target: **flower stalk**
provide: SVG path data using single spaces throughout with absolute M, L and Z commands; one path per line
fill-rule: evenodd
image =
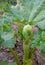
M 21 63 L 17 55 L 12 48 L 9 48 L 10 51 L 16 60 L 17 61 L 17 65 L 21 65 Z
M 32 27 L 28 24 L 29 25 L 25 25 L 23 29 L 23 33 L 24 39 L 23 43 L 24 41 L 23 46 L 24 53 L 23 60 L 23 65 L 32 65 L 32 62 L 30 56 L 29 58 L 30 50 L 30 38 L 32 34 Z

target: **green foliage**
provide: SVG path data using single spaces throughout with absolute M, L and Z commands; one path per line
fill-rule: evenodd
M 45 0 L 40 0 L 42 1 L 38 0 L 17 0 L 17 5 L 13 7 L 12 7 L 7 3 L 2 6 L 0 4 L 1 9 L 0 7 L 0 12 L 4 14 L 6 15 L 4 16 L 3 14 L 0 18 L 0 45 L 6 47 L 11 48 L 15 45 L 13 44 L 14 40 L 14 37 L 13 39 L 14 34 L 14 30 L 13 32 L 12 29 L 10 27 L 9 23 L 11 22 L 15 22 L 22 23 L 21 26 L 19 23 L 18 29 L 18 33 L 22 40 L 23 38 L 23 33 L 22 35 L 23 28 L 25 24 L 30 24 L 36 26 L 37 26 L 38 30 L 39 31 L 34 33 L 32 38 L 30 40 L 30 45 L 27 45 L 34 49 L 37 48 L 38 49 L 43 53 L 45 53 Z M 26 39 L 25 44 L 27 40 L 27 44 L 28 43 L 27 38 L 28 40 L 27 36 Z M 30 63 L 28 64 L 30 65 Z M 28 65 L 27 63 L 26 65 Z M 2 11 L 3 12 L 1 12 L 1 11 Z M 19 21 L 20 22 L 18 22 L 18 21 Z M 4 44 L 5 44 L 5 45 L 4 46 Z M 26 50 L 26 49 L 25 48 L 25 50 Z M 28 52 L 27 53 L 28 55 Z M 26 53 L 25 52 L 25 54 L 26 54 Z
M 39 30 L 39 31 L 35 33 L 31 41 L 31 46 L 32 48 L 36 48 L 40 50 L 41 52 L 45 53 L 45 31 Z
M 24 20 L 28 22 L 31 24 L 35 25 L 39 27 L 38 23 L 40 24 L 40 29 L 42 29 L 42 27 L 41 26 L 42 24 L 40 24 L 40 23 L 44 23 L 43 21 L 45 21 L 45 0 L 42 0 L 40 1 L 40 0 L 37 1 L 37 0 L 24 0 L 23 2 L 22 0 L 17 0 L 17 6 L 14 8 L 12 8 L 10 13 L 12 12 L 15 17 L 15 19 L 18 19 L 22 21 Z M 14 13 L 14 12 L 16 12 Z M 39 22 L 41 22 L 39 23 Z M 43 25 L 44 26 L 44 24 Z
M 42 21 L 38 23 L 37 24 L 37 25 L 40 29 L 45 30 L 45 21 L 44 19 L 42 23 Z
M 18 65 L 14 62 L 8 63 L 3 61 L 2 62 L 1 60 L 0 65 Z
M 4 33 L 1 37 L 3 40 L 2 44 L 0 45 L 7 48 L 11 48 L 14 47 L 15 41 L 16 43 L 14 36 L 13 38 L 14 35 L 13 34 L 9 32 L 10 33 Z
M 23 32 L 22 34 L 23 29 L 23 25 L 24 24 L 20 23 L 18 25 L 18 33 L 19 39 L 23 40 Z
M 15 16 L 14 14 L 15 18 L 15 21 L 17 19 L 21 20 L 21 22 L 25 20 L 27 23 L 28 24 L 29 22 L 29 24 L 37 26 L 39 28 L 38 32 L 35 33 L 33 39 L 31 41 L 31 47 L 35 48 L 33 47 L 38 48 L 40 48 L 40 46 L 42 46 L 40 43 L 41 39 L 43 42 L 43 39 L 41 37 L 43 30 L 45 30 L 45 0 L 40 0 L 42 1 L 38 0 L 39 1 L 35 0 L 23 0 L 25 1 L 21 0 L 17 0 L 17 4 L 18 2 L 17 7 L 16 6 L 14 10 L 12 10 L 12 12 L 15 11 Z M 42 48 L 42 49 L 39 50 L 45 50 L 45 49 Z M 26 24 L 25 22 L 24 24 Z M 44 47 L 45 48 L 45 44 Z M 13 8 L 12 7 L 12 9 L 13 9 Z M 20 16 L 19 17 L 19 15 L 20 15 Z M 45 42 L 45 41 L 44 40 L 44 42 Z M 33 44 L 34 44 L 34 45 L 33 46 Z
M 10 12 L 10 4 L 7 3 L 9 2 L 6 2 L 2 3 L 4 2 L 0 3 L 0 15 L 2 12 L 2 14 L 6 12 Z
M 0 0 L 1 4 L 3 1 L 3 3 L 7 2 L 12 5 L 16 5 L 16 0 Z
M 1 23 L 0 24 L 0 35 L 1 41 L 0 42 L 1 46 L 8 48 L 13 47 L 14 47 L 14 44 L 12 44 L 16 42 L 14 36 L 14 32 L 11 28 L 10 26 L 10 22 L 8 21 L 9 17 L 8 19 L 4 18 L 0 18 Z

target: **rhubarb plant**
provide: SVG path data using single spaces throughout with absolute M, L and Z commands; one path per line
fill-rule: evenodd
M 23 40 L 23 48 L 24 52 L 23 61 L 23 65 L 32 65 L 32 60 L 31 59 L 32 55 L 35 50 L 35 49 L 39 49 L 41 53 L 45 54 L 45 0 L 17 0 L 17 5 L 13 7 L 9 6 L 9 9 L 7 10 L 6 11 L 4 7 L 4 10 L 5 16 L 0 17 L 0 45 L 4 47 L 9 48 L 9 49 L 13 55 L 16 60 L 18 65 L 22 65 L 19 60 L 16 54 L 16 52 L 15 54 L 12 48 L 13 46 L 14 48 L 14 44 L 13 44 L 15 40 L 13 39 L 15 39 L 14 36 L 15 32 L 10 28 L 10 22 L 18 22 L 18 32 L 17 33 L 19 34 L 19 38 Z M 37 27 L 38 31 L 35 32 L 35 29 L 33 29 L 33 25 L 35 27 Z M 31 53 L 29 48 L 32 48 L 33 50 L 33 52 Z

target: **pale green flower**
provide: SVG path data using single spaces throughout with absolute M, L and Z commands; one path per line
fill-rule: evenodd
M 28 24 L 29 25 L 25 25 L 23 29 L 23 36 L 26 37 L 33 35 L 32 34 L 32 26 Z

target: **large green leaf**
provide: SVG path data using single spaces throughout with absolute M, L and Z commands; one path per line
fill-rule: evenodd
M 15 17 L 15 19 L 20 19 L 22 22 L 22 20 L 26 20 L 28 22 L 29 20 L 30 24 L 32 21 L 32 24 L 36 24 L 38 22 L 42 21 L 42 23 L 44 19 L 45 21 L 45 0 L 40 0 L 42 1 L 38 0 L 17 0 L 17 5 L 15 7 L 11 7 L 9 12 L 7 13 L 13 14 L 11 15 Z M 37 26 L 38 26 L 38 25 L 37 24 Z M 41 28 L 41 27 L 40 26 L 40 28 Z

